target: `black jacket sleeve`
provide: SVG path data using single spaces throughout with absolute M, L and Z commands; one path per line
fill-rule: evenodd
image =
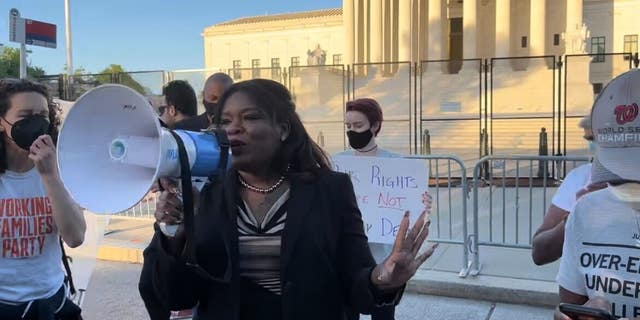
M 141 275 L 140 283 L 141 291 L 144 286 L 149 291 L 153 291 L 158 300 L 171 310 L 181 310 L 190 308 L 196 305 L 198 300 L 198 293 L 201 291 L 197 277 L 186 265 L 185 260 L 181 257 L 168 252 L 165 241 L 169 241 L 155 225 L 156 231 L 150 244 L 144 251 L 144 262 L 143 269 L 149 270 Z
M 226 287 L 231 272 L 229 256 L 220 232 L 215 228 L 221 224 L 213 213 L 222 210 L 212 205 L 224 202 L 219 198 L 212 199 L 212 194 L 222 194 L 219 184 L 206 184 L 201 193 L 198 213 L 195 217 L 195 225 L 202 228 L 196 227 L 194 239 L 196 246 L 196 255 L 198 266 L 188 265 L 184 256 L 181 252 L 174 252 L 169 245 L 171 240 L 165 236 L 156 224 L 154 225 L 155 233 L 149 245 L 144 251 L 144 263 L 139 285 L 141 295 L 147 306 L 149 301 L 154 304 L 161 303 L 171 310 L 180 310 L 192 308 L 215 291 Z

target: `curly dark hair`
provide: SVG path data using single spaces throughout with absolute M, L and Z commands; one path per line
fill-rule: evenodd
M 11 97 L 17 93 L 30 92 L 35 92 L 40 94 L 45 97 L 48 103 L 49 115 L 49 121 L 50 125 L 49 129 L 49 133 L 54 143 L 57 143 L 58 132 L 61 121 L 59 115 L 61 110 L 59 106 L 53 102 L 45 86 L 41 84 L 25 79 L 20 79 L 6 78 L 4 79 L 0 79 L 0 117 L 4 117 L 9 109 L 11 108 L 10 101 Z M 0 131 L 0 174 L 5 172 L 7 168 L 7 154 L 4 136 L 6 133 Z

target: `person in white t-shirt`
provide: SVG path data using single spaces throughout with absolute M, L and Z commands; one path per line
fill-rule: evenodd
M 593 305 L 596 300 L 600 308 L 609 311 L 613 316 L 621 318 L 640 318 L 640 119 L 639 115 L 640 95 L 640 70 L 634 69 L 615 78 L 609 83 L 595 101 L 591 116 L 593 130 L 597 144 L 591 178 L 594 183 L 606 182 L 610 187 L 583 196 L 567 219 L 562 259 L 557 278 L 561 303 Z M 557 308 L 554 318 L 558 320 L 570 320 Z
M 532 259 L 536 265 L 544 265 L 555 261 L 562 256 L 562 251 L 565 225 L 566 219 L 575 206 L 579 196 L 587 192 L 597 190 L 606 186 L 606 184 L 598 184 L 590 185 L 591 167 L 591 163 L 587 163 L 579 166 L 569 172 L 553 197 L 551 204 L 546 213 L 542 224 L 535 233 L 532 242 Z M 590 153 L 594 152 L 595 148 L 590 116 L 585 116 L 578 125 L 584 130 L 584 138 L 588 144 Z
M 80 309 L 67 299 L 68 289 L 65 285 L 60 238 L 71 247 L 77 247 L 83 242 L 86 225 L 82 212 L 71 198 L 60 179 L 56 157 L 55 140 L 59 123 L 57 106 L 52 104 L 45 87 L 27 80 L 3 79 L 0 83 L 0 313 L 0 319 L 79 319 Z

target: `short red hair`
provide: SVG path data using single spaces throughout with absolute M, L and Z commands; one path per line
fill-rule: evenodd
M 382 110 L 380 106 L 376 100 L 369 98 L 362 98 L 346 102 L 346 111 L 355 111 L 363 113 L 367 118 L 370 123 L 370 126 L 372 126 L 377 122 L 380 124 L 375 132 L 376 137 L 379 132 L 380 132 L 383 120 L 383 115 Z

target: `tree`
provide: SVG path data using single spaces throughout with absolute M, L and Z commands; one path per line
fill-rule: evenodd
M 0 55 L 0 78 L 12 77 L 13 78 L 18 78 L 20 74 L 20 49 L 16 48 L 5 47 Z M 27 65 L 27 77 L 35 79 L 39 78 L 45 75 L 44 69 L 38 66 Z
M 115 81 L 120 84 L 127 86 L 144 95 L 148 95 L 150 92 L 149 90 L 144 88 L 141 84 L 132 78 L 130 74 L 126 73 L 126 72 L 122 66 L 117 64 L 112 64 L 100 72 L 100 74 L 96 76 L 96 80 L 102 84 L 107 83 L 111 83 Z M 119 78 L 114 79 L 115 75 Z
M 71 100 L 77 99 L 80 96 L 87 91 L 103 84 L 114 83 L 118 83 L 127 86 L 144 95 L 148 95 L 152 91 L 149 89 L 144 87 L 127 73 L 121 65 L 116 64 L 112 64 L 97 74 L 88 74 L 85 69 L 81 67 L 74 70 L 74 74 L 70 89 Z
M 75 75 L 82 75 L 87 73 L 87 72 L 85 68 L 81 66 L 81 67 L 75 69 L 72 74 Z M 67 64 L 65 64 L 63 68 L 63 73 L 66 74 L 68 69 Z

